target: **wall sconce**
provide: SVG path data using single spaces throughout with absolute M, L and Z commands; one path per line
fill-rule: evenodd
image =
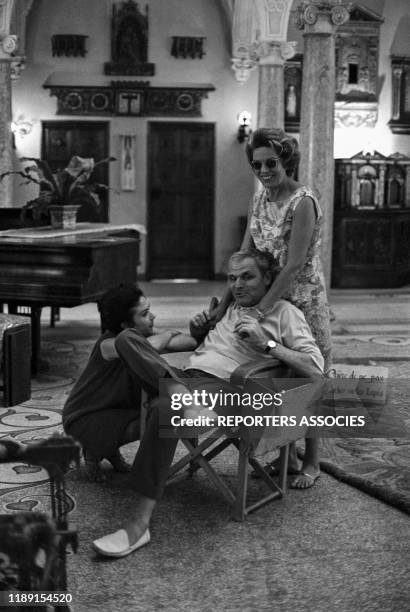
M 252 116 L 248 111 L 244 110 L 244 111 L 240 112 L 237 117 L 239 126 L 238 128 L 237 139 L 239 143 L 242 143 L 249 138 L 251 131 L 250 127 Z
M 35 120 L 29 120 L 21 116 L 15 120 L 11 122 L 10 128 L 12 132 L 15 136 L 24 137 L 28 135 L 32 132 L 33 127 L 35 123 Z

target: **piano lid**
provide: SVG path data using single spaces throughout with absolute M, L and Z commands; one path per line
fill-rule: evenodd
M 147 234 L 146 229 L 143 225 L 137 224 L 128 224 L 116 225 L 108 223 L 87 223 L 77 223 L 75 229 L 55 229 L 50 226 L 37 227 L 16 229 L 12 229 L 0 231 L 0 238 L 14 238 L 19 239 L 23 238 L 34 239 L 41 239 L 58 238 L 68 236 L 86 234 L 108 233 L 125 230 L 131 230 L 139 232 L 141 234 Z

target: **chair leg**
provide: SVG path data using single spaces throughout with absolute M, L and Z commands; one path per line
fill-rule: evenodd
M 235 496 L 230 489 L 223 479 L 219 476 L 210 464 L 202 454 L 201 452 L 198 452 L 197 448 L 193 447 L 190 440 L 186 439 L 181 440 L 192 456 L 196 454 L 195 459 L 198 463 L 204 470 L 211 481 L 219 490 L 230 503 L 235 503 Z
M 283 497 L 286 493 L 287 485 L 287 475 L 289 454 L 290 444 L 286 444 L 285 446 L 281 447 L 280 451 L 279 460 L 279 486 L 282 491 Z
M 246 516 L 246 502 L 247 496 L 248 474 L 248 452 L 246 443 L 242 440 L 240 440 L 239 445 L 237 480 L 237 490 L 233 512 L 233 516 L 234 520 L 242 522 Z
M 194 474 L 200 467 L 199 463 L 194 459 L 190 461 L 188 471 L 189 476 L 192 477 Z M 193 447 L 196 448 L 198 445 L 198 438 L 191 438 L 190 441 Z

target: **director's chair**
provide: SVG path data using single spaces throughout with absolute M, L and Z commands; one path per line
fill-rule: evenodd
M 175 482 L 187 475 L 191 476 L 201 467 L 213 483 L 232 506 L 232 517 L 238 521 L 243 521 L 250 512 L 275 499 L 283 497 L 286 492 L 288 459 L 290 444 L 305 436 L 307 426 L 278 427 L 278 428 L 242 425 L 234 431 L 228 427 L 219 427 L 199 438 L 180 437 L 188 453 L 173 465 L 170 470 L 167 485 Z M 266 406 L 257 411 L 243 407 L 239 413 L 243 416 L 249 415 L 295 417 L 297 424 L 306 413 L 308 407 L 322 385 L 321 380 L 315 381 L 297 378 L 289 369 L 276 359 L 250 362 L 237 368 L 231 375 L 229 383 L 246 393 L 282 393 L 283 406 Z M 232 490 L 211 464 L 212 460 L 232 445 L 238 452 L 238 459 L 236 477 L 236 489 Z M 268 492 L 255 502 L 248 504 L 247 498 L 249 471 L 249 466 L 259 475 L 268 488 Z M 277 482 L 272 479 L 259 461 L 268 451 L 280 450 L 279 475 Z M 181 366 L 181 355 L 171 354 L 164 356 L 171 365 Z M 180 471 L 188 468 L 182 475 Z

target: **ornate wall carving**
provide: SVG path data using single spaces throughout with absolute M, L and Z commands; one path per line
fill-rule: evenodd
M 137 3 L 132 0 L 127 0 L 113 6 L 111 41 L 111 53 L 112 61 L 105 64 L 104 69 L 105 74 L 114 75 L 139 75 L 150 76 L 154 75 L 155 69 L 154 64 L 148 63 L 148 6 L 146 6 L 145 15 L 140 11 Z
M 34 0 L 15 0 L 12 13 L 10 31 L 17 36 L 18 42 L 17 53 L 14 53 L 11 64 L 11 76 L 12 80 L 16 80 L 22 73 L 26 65 L 26 24 L 28 15 L 33 5 Z
M 113 81 L 110 86 L 100 87 L 44 86 L 50 90 L 50 95 L 57 96 L 57 114 L 70 115 L 84 115 L 101 116 L 114 115 L 190 117 L 197 117 L 202 116 L 201 101 L 208 96 L 208 92 L 214 90 L 213 85 L 205 85 L 201 87 L 150 87 L 148 82 L 128 81 Z
M 392 58 L 392 117 L 389 123 L 390 129 L 395 133 L 410 133 L 410 57 L 394 56 Z
M 249 78 L 251 72 L 261 63 L 272 65 L 283 65 L 283 61 L 294 54 L 294 43 L 286 43 L 286 37 L 292 0 L 235 0 L 232 27 L 232 67 L 235 73 L 235 77 L 238 82 L 243 83 Z
M 410 214 L 410 158 L 400 153 L 386 156 L 376 151 L 372 153 L 362 151 L 350 158 L 337 159 L 335 163 L 335 205 L 333 275 L 334 287 L 391 287 L 400 286 L 408 282 L 410 270 L 409 250 Z
M 379 31 L 382 19 L 378 14 L 359 5 L 355 5 L 350 14 L 350 19 L 338 28 L 336 39 L 336 127 L 374 127 L 377 120 L 378 102 L 378 71 Z

